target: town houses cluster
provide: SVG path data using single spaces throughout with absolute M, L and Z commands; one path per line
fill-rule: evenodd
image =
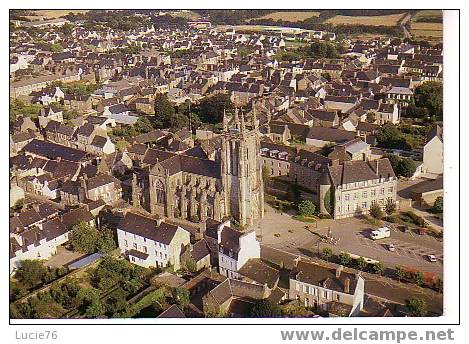
M 403 201 L 398 197 L 399 175 L 389 156 L 412 157 L 417 165 L 409 179 L 430 175 L 429 184 L 414 192 L 419 202 L 432 202 L 442 189 L 443 157 L 443 126 L 436 122 L 425 138 L 421 149 L 384 147 L 377 141 L 383 126 L 399 126 L 413 101 L 415 90 L 426 83 L 443 81 L 442 44 L 427 46 L 386 37 L 364 40 L 341 38 L 344 51 L 336 58 L 305 56 L 287 60 L 279 58 L 295 42 L 302 44 L 338 44 L 339 35 L 311 30 L 246 32 L 235 27 L 212 25 L 209 19 L 172 23 L 157 20 L 162 14 L 135 14 L 153 19 L 152 23 L 127 31 L 102 25 L 100 29 L 62 18 L 32 22 L 15 21 L 10 40 L 10 271 L 13 276 L 24 260 L 49 260 L 60 253 L 60 248 L 66 247 L 75 228 L 83 223 L 99 230 L 102 226 L 112 229 L 117 250 L 113 254 L 141 267 L 177 276 L 191 263 L 192 274 L 178 283 L 194 297 L 201 295 L 201 302 L 193 306 L 203 315 L 247 316 L 258 300 L 268 300 L 276 305 L 291 302 L 317 309 L 330 316 L 382 316 L 381 312 L 366 306 L 366 282 L 360 272 L 290 254 L 282 256 L 262 246 L 263 221 L 269 202 L 288 194 L 291 187 L 316 207 L 316 217 L 334 221 L 369 215 L 372 207 L 393 204 L 398 209 Z M 187 116 L 182 109 L 188 106 L 188 119 L 183 126 L 155 124 L 168 105 L 177 111 L 170 116 Z M 216 112 L 218 119 L 208 122 L 200 112 L 197 124 L 189 111 L 196 109 Z M 185 316 L 177 306 L 171 306 L 166 316 Z M 214 99 L 224 99 L 223 105 L 201 106 Z M 281 275 L 287 270 L 289 274 L 286 283 Z M 143 123 L 152 127 L 138 130 Z

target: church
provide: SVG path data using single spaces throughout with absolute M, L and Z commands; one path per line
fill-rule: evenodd
M 153 214 L 158 214 L 170 218 L 182 218 L 194 221 L 205 221 L 208 217 L 220 221 L 231 219 L 241 226 L 251 227 L 259 219 L 263 217 L 264 209 L 264 190 L 260 152 L 260 140 L 259 123 L 254 113 L 249 120 L 236 110 L 233 116 L 223 116 L 223 132 L 212 140 L 214 146 L 212 154 L 205 154 L 199 146 L 180 154 L 149 148 L 140 159 L 139 178 L 135 174 L 132 183 L 132 202 L 134 206 L 143 208 Z

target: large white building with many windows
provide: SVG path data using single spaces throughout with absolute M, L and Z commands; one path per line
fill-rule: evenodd
M 190 233 L 181 227 L 135 213 L 128 212 L 120 222 L 117 229 L 118 243 L 121 252 L 125 254 L 132 263 L 145 267 L 162 267 L 173 266 L 175 270 L 179 270 L 181 266 L 180 257 L 182 248 L 190 243 Z

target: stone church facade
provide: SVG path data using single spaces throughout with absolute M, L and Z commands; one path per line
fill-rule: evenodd
M 242 226 L 251 226 L 259 219 L 263 217 L 264 207 L 264 189 L 260 156 L 260 134 L 258 128 L 258 122 L 254 114 L 249 121 L 237 112 L 229 119 L 226 115 L 223 120 L 224 128 L 223 132 L 217 139 L 218 145 L 215 152 L 213 160 L 184 154 L 166 153 L 161 155 L 162 159 L 156 159 L 155 163 L 147 166 L 143 170 L 147 176 L 138 183 L 136 176 L 132 183 L 132 200 L 135 206 L 146 206 L 151 214 L 158 214 L 171 218 L 175 217 L 203 221 L 210 218 L 220 221 L 231 217 Z

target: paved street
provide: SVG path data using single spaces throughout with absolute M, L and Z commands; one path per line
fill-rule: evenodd
M 377 260 L 390 267 L 398 265 L 407 266 L 434 273 L 441 277 L 443 273 L 443 243 L 427 235 L 422 236 L 411 233 L 403 233 L 393 229 L 390 238 L 383 239 L 376 241 L 372 240 L 368 236 L 372 226 L 361 219 L 354 218 L 338 220 L 319 220 L 317 230 L 314 224 L 309 224 L 292 219 L 290 215 L 276 213 L 274 209 L 269 207 L 262 222 L 262 230 L 258 228 L 258 235 L 262 234 L 262 243 L 277 248 L 296 254 L 300 254 L 309 256 L 313 253 L 320 251 L 325 247 L 329 247 L 336 253 L 344 251 Z M 319 234 L 325 237 L 328 233 L 330 227 L 333 236 L 339 239 L 337 246 L 320 242 Z M 436 256 L 438 262 L 429 262 L 425 256 L 431 254 Z M 387 244 L 394 244 L 397 249 L 391 253 L 387 248 Z M 309 225 L 309 229 L 304 228 Z

